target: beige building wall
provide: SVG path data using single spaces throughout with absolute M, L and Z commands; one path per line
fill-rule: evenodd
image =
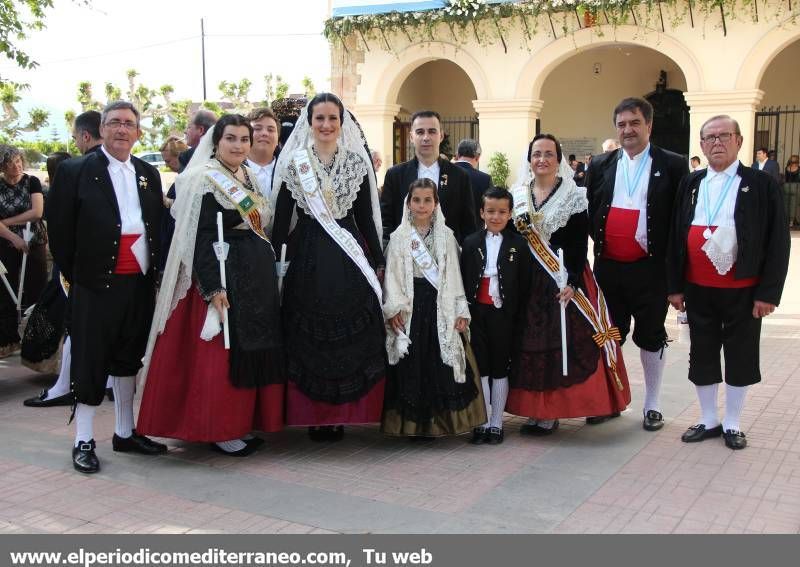
M 766 69 L 760 87 L 765 93 L 762 102 L 763 106 L 796 106 L 800 109 L 800 40 L 793 43 L 776 56 Z
M 418 110 L 427 109 L 436 111 L 444 117 L 456 117 L 471 116 L 475 114 L 472 102 L 476 97 L 475 88 L 466 73 L 457 64 L 444 60 L 439 60 L 423 64 L 412 72 L 403 84 L 398 95 L 397 103 L 402 106 L 402 112 L 410 114 Z
M 423 35 L 385 32 L 386 40 L 371 39 L 367 48 L 362 39 L 350 37 L 347 53 L 334 44 L 331 83 L 345 85 L 344 100 L 354 108 L 372 145 L 391 156 L 391 122 L 399 109 L 401 91 L 414 70 L 431 61 L 447 60 L 459 66 L 471 80 L 475 91 L 474 108 L 480 118 L 480 135 L 485 157 L 499 150 L 507 154 L 514 172 L 519 164 L 521 151 L 534 132 L 536 119 L 559 120 L 567 132 L 578 131 L 558 106 L 564 106 L 558 88 L 584 95 L 582 106 L 591 105 L 592 127 L 598 140 L 613 103 L 603 101 L 619 98 L 622 88 L 612 97 L 581 76 L 574 77 L 576 62 L 591 63 L 607 49 L 607 71 L 624 77 L 612 48 L 634 46 L 659 52 L 679 70 L 668 68 L 670 83 L 676 87 L 681 73 L 685 82 L 685 98 L 691 110 L 690 154 L 700 154 L 699 129 L 703 121 L 714 114 L 729 113 L 742 125 L 744 142 L 740 155 L 746 163 L 752 155 L 755 111 L 763 105 L 765 96 L 779 96 L 786 105 L 793 92 L 787 85 L 780 95 L 765 95 L 766 89 L 775 92 L 781 87 L 771 85 L 770 62 L 800 39 L 800 27 L 793 18 L 800 16 L 800 2 L 792 3 L 791 10 L 783 0 L 769 0 L 759 4 L 758 23 L 744 13 L 739 17 L 726 19 L 727 34 L 723 34 L 719 15 L 695 13 L 694 26 L 687 19 L 675 27 L 669 12 L 689 13 L 685 3 L 673 8 L 665 5 L 665 32 L 656 17 L 647 28 L 641 25 L 600 26 L 579 29 L 575 17 L 556 17 L 555 38 L 546 17 L 540 17 L 536 31 L 529 40 L 518 20 L 505 22 L 506 52 L 498 40 L 492 45 L 478 44 L 471 33 L 454 34 L 444 23 L 434 29 L 432 40 Z M 657 70 L 634 70 L 641 78 L 625 84 L 631 96 L 649 93 L 657 78 Z M 449 92 L 448 85 L 434 78 L 428 89 Z M 484 22 L 484 34 L 491 34 L 490 24 Z M 337 76 L 337 72 L 351 73 L 347 78 Z M 779 59 L 776 66 L 789 66 Z

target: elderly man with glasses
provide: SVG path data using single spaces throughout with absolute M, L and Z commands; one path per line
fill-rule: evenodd
M 775 179 L 766 173 L 743 165 L 736 158 L 743 142 L 738 122 L 726 115 L 719 115 L 706 120 L 700 131 L 702 150 L 708 161 L 708 169 L 691 173 L 679 186 L 668 252 L 668 279 L 669 301 L 677 309 L 687 313 L 691 338 L 689 380 L 695 385 L 702 413 L 701 420 L 683 434 L 682 441 L 692 443 L 723 436 L 725 445 L 734 450 L 746 448 L 747 440 L 741 429 L 740 420 L 748 386 L 760 382 L 759 351 L 761 320 L 772 313 L 779 303 L 788 269 L 790 238 L 784 211 L 782 194 Z M 720 423 L 717 408 L 718 385 L 724 380 L 719 357 L 721 348 L 725 359 L 724 377 L 726 396 L 724 417 Z
M 103 400 L 107 375 L 111 375 L 115 401 L 115 432 L 112 441 L 114 451 L 153 454 L 166 452 L 166 446 L 137 434 L 133 427 L 133 401 L 136 375 L 145 351 L 155 300 L 155 271 L 158 264 L 160 223 L 163 210 L 160 176 L 152 166 L 131 155 L 131 149 L 140 137 L 139 112 L 130 102 L 118 101 L 108 105 L 102 112 L 100 131 L 103 142 L 100 149 L 61 164 L 54 180 L 48 202 L 48 228 L 52 256 L 70 285 L 71 389 L 74 396 L 73 415 L 76 422 L 76 434 L 72 454 L 74 468 L 83 473 L 96 473 L 100 467 L 95 451 L 93 424 L 95 409 Z

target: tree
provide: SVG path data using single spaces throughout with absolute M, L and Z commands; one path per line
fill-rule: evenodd
M 284 98 L 288 95 L 289 89 L 289 85 L 283 79 L 279 74 L 276 77 L 275 100 L 279 100 Z
M 41 30 L 44 26 L 45 10 L 52 7 L 52 0 L 0 0 L 0 53 L 23 69 L 31 69 L 36 67 L 37 63 L 24 51 L 15 42 L 28 38 L 28 32 Z M 5 84 L 9 81 L 0 75 L 0 84 Z
M 247 115 L 253 108 L 254 104 L 248 100 L 252 83 L 249 79 L 243 78 L 238 83 L 234 82 L 223 81 L 219 83 L 218 88 L 222 95 L 222 98 L 232 104 L 231 112 Z
M 302 84 L 306 98 L 311 99 L 316 95 L 316 90 L 314 85 L 310 77 L 304 76 L 302 80 Z
M 0 83 L 0 103 L 3 113 L 0 117 L 0 130 L 8 139 L 13 140 L 19 136 L 22 132 L 33 132 L 47 125 L 49 117 L 49 113 L 39 108 L 32 109 L 29 113 L 29 119 L 27 124 L 23 126 L 19 119 L 19 114 L 16 108 L 16 104 L 21 100 L 20 91 L 28 88 L 28 85 L 21 85 L 10 82 Z

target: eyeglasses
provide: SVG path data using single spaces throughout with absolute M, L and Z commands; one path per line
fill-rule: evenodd
M 733 138 L 735 134 L 728 132 L 717 135 L 708 135 L 701 137 L 701 141 L 707 144 L 714 144 L 718 140 L 720 143 L 725 144 L 729 142 Z
M 552 160 L 556 158 L 558 154 L 551 152 L 537 152 L 532 152 L 531 157 L 534 159 L 541 159 Z
M 127 130 L 135 130 L 138 126 L 137 122 L 129 121 L 122 121 L 117 119 L 113 119 L 104 123 L 105 126 L 112 129 L 117 129 L 121 127 L 125 128 Z

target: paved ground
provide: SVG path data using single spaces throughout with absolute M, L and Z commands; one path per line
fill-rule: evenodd
M 232 459 L 209 452 L 206 447 L 171 441 L 169 455 L 155 458 L 116 454 L 111 449 L 113 406 L 101 406 L 95 428 L 103 472 L 88 478 L 72 471 L 70 456 L 72 435 L 64 408 L 32 409 L 22 407 L 22 400 L 53 381 L 20 367 L 18 356 L 0 362 L 0 532 L 97 533 L 366 533 L 558 532 L 569 533 L 800 533 L 800 237 L 795 236 L 789 281 L 780 310 L 765 321 L 762 344 L 763 383 L 751 389 L 742 422 L 750 445 L 745 451 L 731 452 L 718 439 L 691 446 L 681 443 L 678 437 L 699 415 L 693 389 L 686 379 L 687 346 L 674 341 L 669 351 L 663 391 L 663 409 L 668 423 L 659 433 L 646 433 L 640 426 L 642 378 L 636 350 L 625 347 L 634 397 L 632 408 L 619 419 L 600 426 L 586 426 L 581 420 L 566 420 L 557 434 L 542 440 L 519 437 L 520 418 L 506 417 L 506 442 L 498 447 L 470 446 L 463 437 L 421 444 L 382 438 L 376 428 L 348 428 L 344 442 L 328 446 L 310 442 L 302 429 L 268 435 L 265 448 L 249 459 Z M 673 312 L 668 320 L 673 338 L 677 335 Z

